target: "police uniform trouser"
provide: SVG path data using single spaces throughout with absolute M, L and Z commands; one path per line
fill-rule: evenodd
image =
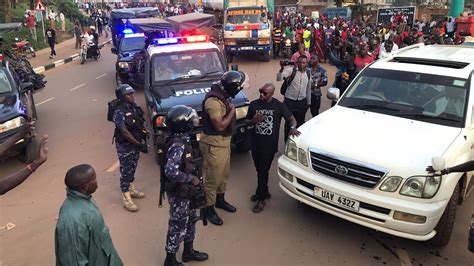
M 129 192 L 130 183 L 134 181 L 135 177 L 135 173 L 139 159 L 140 151 L 135 147 L 130 144 L 122 144 L 116 143 L 117 152 L 120 165 L 120 186 L 122 193 Z
M 205 179 L 205 183 L 204 185 L 206 193 L 207 206 L 211 206 L 215 204 L 216 197 L 216 193 L 219 194 L 225 193 L 225 192 L 230 170 L 230 146 L 215 146 L 200 142 L 200 150 L 202 155 L 203 161 L 203 171 Z
M 186 242 L 190 242 L 194 241 L 195 235 L 195 228 L 196 214 L 195 210 L 191 209 L 189 199 L 184 199 L 172 196 L 168 192 L 168 199 L 170 206 L 169 214 L 170 214 L 169 224 L 166 243 L 166 252 L 171 253 L 177 253 L 180 243 L 184 241 Z

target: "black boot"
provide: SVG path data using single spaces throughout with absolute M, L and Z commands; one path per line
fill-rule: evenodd
M 176 257 L 176 253 L 168 253 L 167 251 L 167 255 L 166 258 L 164 262 L 164 266 L 184 266 L 184 264 L 178 261 L 177 261 Z
M 223 223 L 222 219 L 218 216 L 214 208 L 214 205 L 210 206 L 207 206 L 205 210 L 206 211 L 207 219 L 212 223 L 219 226 L 223 224 Z
M 225 211 L 233 213 L 236 212 L 236 208 L 232 205 L 225 201 L 225 197 L 224 199 L 225 194 L 223 193 L 221 194 L 217 194 L 216 197 L 216 202 L 215 207 L 217 208 L 224 209 Z
M 184 245 L 184 250 L 182 256 L 182 258 L 183 262 L 194 261 L 204 261 L 208 259 L 208 254 L 204 252 L 200 252 L 193 249 L 193 242 L 185 242 Z

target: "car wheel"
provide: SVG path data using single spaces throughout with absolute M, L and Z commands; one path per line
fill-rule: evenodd
M 19 155 L 19 159 L 24 162 L 28 164 L 32 162 L 38 157 L 39 153 L 40 142 L 39 141 L 36 137 L 32 137 L 28 142 L 25 147 L 23 152 Z
M 251 147 L 251 143 L 250 134 L 248 134 L 243 141 L 235 145 L 235 148 L 237 152 L 241 153 L 245 153 L 249 151 L 250 151 Z
M 267 51 L 269 52 L 265 52 L 262 57 L 262 61 L 267 62 L 269 62 L 271 58 L 271 51 Z
M 226 58 L 228 63 L 232 63 L 233 61 L 233 56 L 234 58 L 233 54 L 229 53 L 226 53 Z
M 436 234 L 429 242 L 432 246 L 446 246 L 449 242 L 454 225 L 455 218 L 456 216 L 456 212 L 459 196 L 460 191 L 459 184 L 457 184 L 443 214 L 435 228 Z

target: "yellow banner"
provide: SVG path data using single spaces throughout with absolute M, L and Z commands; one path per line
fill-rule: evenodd
M 248 15 L 261 14 L 262 12 L 262 10 L 258 9 L 245 9 L 243 10 L 231 10 L 226 13 L 229 15 Z

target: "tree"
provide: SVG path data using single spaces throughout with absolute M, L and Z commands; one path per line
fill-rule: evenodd
M 10 23 L 12 21 L 11 4 L 11 0 L 4 0 L 4 6 L 3 6 L 5 18 L 5 23 Z

